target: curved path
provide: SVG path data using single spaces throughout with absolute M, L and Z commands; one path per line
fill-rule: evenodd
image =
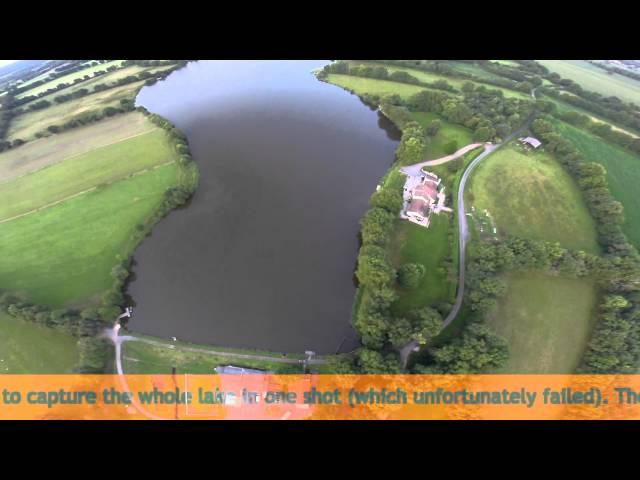
M 426 161 L 400 168 L 401 173 L 410 176 L 418 176 L 422 174 L 421 171 L 423 167 L 440 165 L 456 159 L 474 149 L 486 145 L 483 143 L 472 143 L 461 148 L 452 154 L 433 160 Z
M 475 167 L 484 159 L 493 152 L 523 133 L 529 126 L 535 112 L 525 121 L 522 127 L 505 138 L 501 143 L 494 145 L 487 145 L 484 152 L 482 153 L 471 162 L 464 172 L 461 179 L 457 195 L 457 212 L 459 232 L 459 263 L 458 288 L 455 302 L 451 310 L 443 322 L 442 329 L 446 328 L 456 317 L 462 305 L 464 295 L 465 279 L 465 263 L 466 247 L 468 239 L 468 228 L 465 211 L 464 200 L 464 192 L 467 180 Z M 413 352 L 418 351 L 420 344 L 416 341 L 411 341 L 400 349 L 400 357 L 402 368 L 406 368 L 409 356 Z M 531 95 L 535 100 L 535 93 L 536 89 L 532 89 Z

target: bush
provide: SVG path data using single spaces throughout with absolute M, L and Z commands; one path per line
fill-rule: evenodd
M 420 264 L 410 263 L 402 265 L 398 272 L 398 281 L 401 286 L 408 289 L 413 289 L 417 288 L 419 284 L 425 273 L 425 269 L 424 265 Z

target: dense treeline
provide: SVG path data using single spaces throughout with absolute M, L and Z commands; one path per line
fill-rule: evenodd
M 597 373 L 635 373 L 640 363 L 640 273 L 640 258 L 635 248 L 630 244 L 622 230 L 621 226 L 624 220 L 622 205 L 612 198 L 606 180 L 606 170 L 600 164 L 585 162 L 573 144 L 556 133 L 552 124 L 544 119 L 539 119 L 532 123 L 532 131 L 545 142 L 546 149 L 555 155 L 558 159 L 574 177 L 583 193 L 584 199 L 597 225 L 598 239 L 604 250 L 604 267 L 596 271 L 603 285 L 604 297 L 599 308 L 599 318 L 584 356 L 580 370 L 584 372 Z

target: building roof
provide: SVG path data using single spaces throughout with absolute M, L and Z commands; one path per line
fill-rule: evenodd
M 534 148 L 538 148 L 541 144 L 541 142 L 537 139 L 533 137 L 527 137 L 522 139 L 521 138 L 521 142 L 526 143 L 530 145 Z
M 417 197 L 428 198 L 434 201 L 437 197 L 437 186 L 432 182 L 428 181 L 415 187 L 413 191 L 413 196 Z
M 416 213 L 421 215 L 425 217 L 428 215 L 429 209 L 429 204 L 421 199 L 413 199 L 408 206 L 406 212 L 409 213 Z

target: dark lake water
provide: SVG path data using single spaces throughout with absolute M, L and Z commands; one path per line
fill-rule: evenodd
M 127 290 L 137 306 L 128 327 L 131 331 L 201 343 L 299 353 L 309 349 L 322 353 L 353 350 L 358 342 L 349 322 L 355 289 L 353 275 L 358 248 L 359 221 L 378 182 L 393 160 L 400 133 L 383 117 L 363 104 L 357 97 L 337 87 L 318 81 L 310 72 L 328 61 L 203 61 L 191 63 L 154 86 L 143 88 L 137 99 L 138 104 L 173 121 L 188 136 L 192 153 L 200 171 L 200 185 L 189 207 L 173 212 L 159 224 L 135 253 L 134 277 Z

